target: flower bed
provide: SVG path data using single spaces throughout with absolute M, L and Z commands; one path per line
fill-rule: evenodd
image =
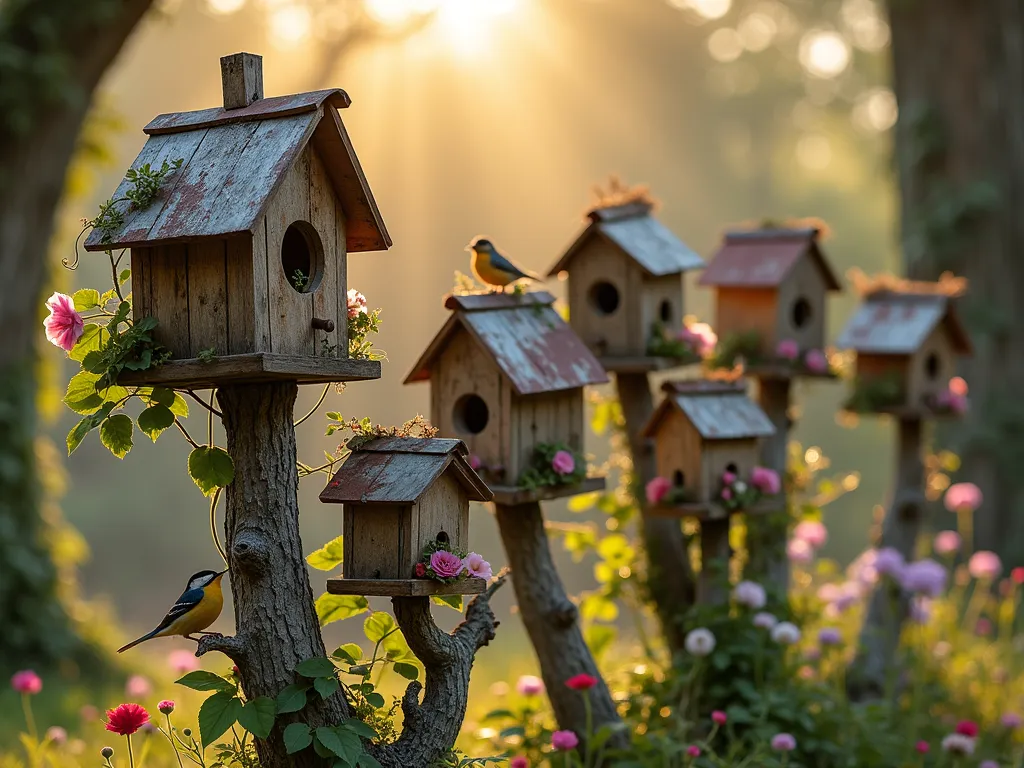
M 754 467 L 748 480 L 741 480 L 733 472 L 724 472 L 721 477 L 721 485 L 713 500 L 729 511 L 740 511 L 748 508 L 765 498 L 770 498 L 782 493 L 781 480 L 776 471 L 762 467 Z M 666 478 L 658 476 L 649 481 L 646 487 L 646 497 L 649 503 L 654 504 L 676 505 L 697 502 L 697 495 L 693 490 L 682 486 L 675 486 Z
M 683 365 L 699 363 L 712 352 L 717 341 L 717 337 L 710 325 L 703 323 L 685 324 L 680 330 L 673 333 L 659 321 L 652 324 L 647 346 L 648 356 L 671 358 Z
M 481 578 L 489 581 L 493 576 L 490 564 L 480 555 L 474 552 L 465 553 L 453 547 L 446 541 L 435 540 L 425 547 L 420 561 L 415 566 L 414 577 L 420 579 L 430 579 L 447 584 L 454 584 L 469 578 Z
M 722 339 L 707 359 L 707 365 L 713 369 L 732 369 L 741 362 L 748 367 L 771 365 L 780 366 L 791 369 L 794 374 L 822 376 L 838 376 L 838 371 L 823 351 L 815 348 L 801 350 L 797 342 L 791 339 L 786 339 L 779 342 L 773 355 L 764 355 L 762 335 L 755 331 L 740 333 L 732 334 Z
M 561 443 L 542 443 L 535 446 L 530 466 L 519 476 L 517 484 L 523 488 L 532 489 L 563 485 L 574 485 L 580 483 L 587 475 L 586 463 L 582 456 L 568 445 Z

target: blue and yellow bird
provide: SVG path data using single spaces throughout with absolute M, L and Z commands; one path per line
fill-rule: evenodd
M 185 590 L 155 629 L 119 649 L 119 654 L 145 641 L 158 637 L 181 636 L 198 641 L 198 638 L 192 637 L 192 633 L 209 634 L 203 631 L 219 617 L 223 607 L 223 596 L 221 581 L 225 571 L 203 570 L 190 577 Z
M 466 250 L 471 252 L 471 269 L 475 276 L 484 284 L 498 288 L 503 291 L 506 286 L 521 279 L 534 280 L 540 280 L 537 276 L 523 271 L 510 261 L 499 253 L 490 240 L 478 236 L 467 246 Z

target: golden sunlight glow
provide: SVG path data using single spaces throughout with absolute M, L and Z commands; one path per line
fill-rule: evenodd
M 814 29 L 807 32 L 801 40 L 799 54 L 801 64 L 809 74 L 825 79 L 835 77 L 843 72 L 847 67 L 850 61 L 850 50 L 846 39 L 837 32 L 826 30 Z
M 439 4 L 437 0 L 365 0 L 366 10 L 371 17 L 379 23 L 390 26 L 397 26 L 408 22 L 415 16 L 433 12 Z
M 882 15 L 877 3 L 872 0 L 844 0 L 841 9 L 841 15 L 845 26 L 852 37 L 855 44 L 861 49 L 873 52 L 880 50 L 886 46 L 889 40 L 890 32 L 888 25 Z
M 832 152 L 830 142 L 826 137 L 819 134 L 808 134 L 801 137 L 798 141 L 796 147 L 797 160 L 801 165 L 809 170 L 823 170 L 829 165 L 832 159 Z
M 309 37 L 312 27 L 312 19 L 309 9 L 303 6 L 284 4 L 274 9 L 269 14 L 268 25 L 274 45 L 279 48 L 286 49 L 291 48 L 303 42 Z
M 765 13 L 756 12 L 748 15 L 741 21 L 738 27 L 738 31 L 745 48 L 753 52 L 759 52 L 769 48 L 778 30 L 775 20 Z
M 727 27 L 716 30 L 709 38 L 707 44 L 710 55 L 716 60 L 722 62 L 731 62 L 739 58 L 743 51 L 743 42 L 740 35 L 736 30 Z
M 881 132 L 892 128 L 898 118 L 898 110 L 895 96 L 889 88 L 880 87 L 869 90 L 859 97 L 853 111 L 853 118 L 856 125 L 868 132 Z
M 726 15 L 732 6 L 732 0 L 670 0 L 670 4 L 677 8 L 691 10 L 695 12 L 704 19 L 717 19 Z
M 520 0 L 366 0 L 366 10 L 374 20 L 387 26 L 399 26 L 429 14 L 433 14 L 435 27 L 445 38 L 447 43 L 464 52 L 476 52 L 488 43 L 486 34 L 498 18 L 513 11 L 518 7 Z
M 212 13 L 219 15 L 226 15 L 234 13 L 240 10 L 244 7 L 246 0 L 206 0 L 206 7 Z

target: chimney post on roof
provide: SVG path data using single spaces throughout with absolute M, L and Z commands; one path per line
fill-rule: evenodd
M 255 101 L 263 98 L 264 93 L 263 88 L 262 56 L 243 52 L 220 58 L 221 65 L 223 100 L 224 109 L 228 110 L 246 107 Z

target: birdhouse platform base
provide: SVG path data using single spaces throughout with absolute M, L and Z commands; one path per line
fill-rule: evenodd
M 212 358 L 208 361 L 197 359 L 174 360 L 144 371 L 124 371 L 118 378 L 118 384 L 137 386 L 156 386 L 181 389 L 207 389 L 232 384 L 289 381 L 296 381 L 301 384 L 329 383 L 380 379 L 382 366 L 379 361 L 360 359 L 294 356 L 269 353 L 253 353 Z
M 730 514 L 760 515 L 780 512 L 785 509 L 785 498 L 762 499 L 749 508 L 731 511 L 719 504 L 710 502 L 698 502 L 678 504 L 663 504 L 653 505 L 645 509 L 646 514 L 652 517 L 663 517 L 676 518 L 691 517 L 700 520 L 723 520 L 728 518 Z
M 493 502 L 505 506 L 514 506 L 604 490 L 606 485 L 604 477 L 588 477 L 579 483 L 571 485 L 560 485 L 529 489 L 523 487 L 490 485 L 490 489 L 494 495 Z
M 421 597 L 437 595 L 466 595 L 483 593 L 487 586 L 487 579 L 470 577 L 450 584 L 428 579 L 352 579 L 344 578 L 327 580 L 326 587 L 328 593 L 340 595 L 380 596 L 389 597 Z
M 749 364 L 744 367 L 744 375 L 753 378 L 775 380 L 813 379 L 828 380 L 835 380 L 839 378 L 837 374 L 830 371 L 818 373 L 805 370 L 797 370 L 791 366 L 780 363 L 763 363 L 761 364 Z
M 647 373 L 697 365 L 701 365 L 699 361 L 695 363 L 684 362 L 676 358 L 647 356 L 599 356 L 598 361 L 605 370 L 609 372 L 626 374 L 633 373 Z

